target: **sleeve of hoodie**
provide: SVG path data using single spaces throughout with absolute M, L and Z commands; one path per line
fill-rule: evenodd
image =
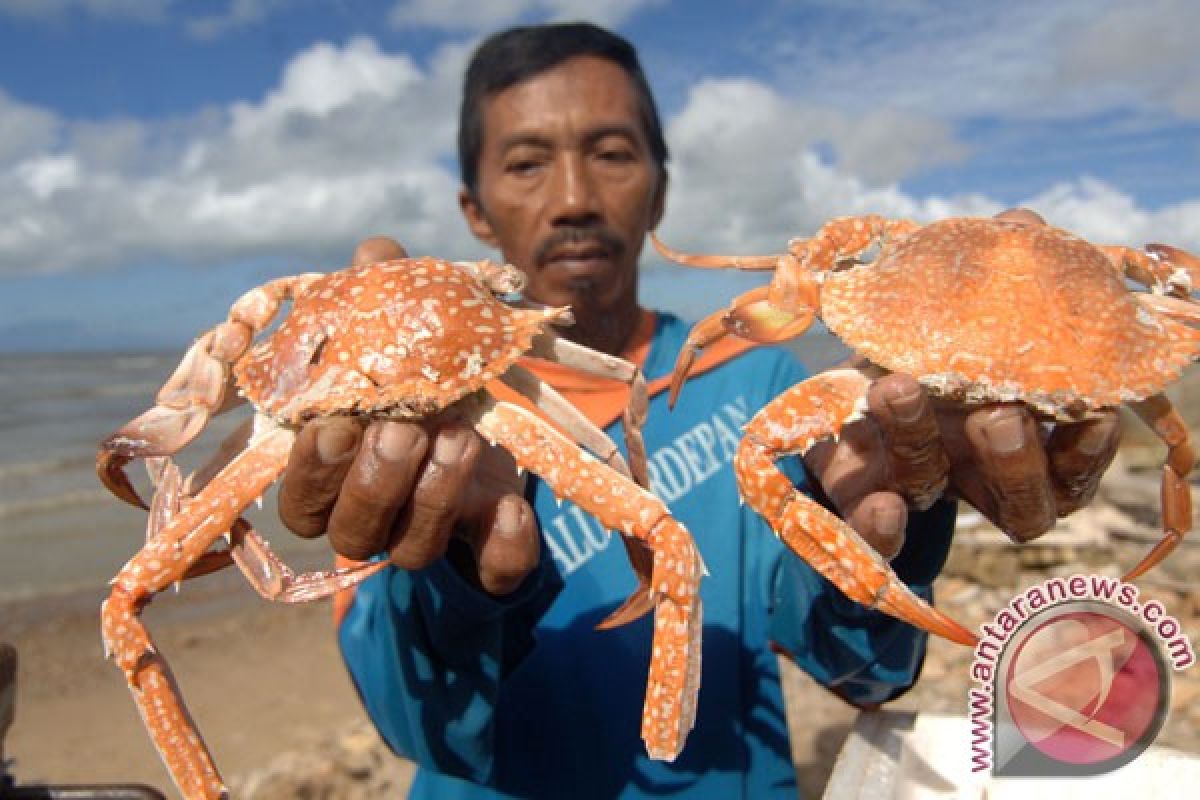
M 533 648 L 533 629 L 563 585 L 552 559 L 543 547 L 540 563 L 514 593 L 496 599 L 467 584 L 444 558 L 424 570 L 409 572 L 391 567 L 363 582 L 337 631 L 342 655 L 365 708 L 378 731 L 393 751 L 434 770 L 478 782 L 486 781 L 494 765 L 494 709 L 503 681 Z
M 770 636 L 774 643 L 821 683 L 856 705 L 865 706 L 886 702 L 902 694 L 916 681 L 925 655 L 928 634 L 907 623 L 853 602 L 799 558 L 785 550 L 780 558 L 775 575 Z M 956 504 L 943 498 L 925 512 L 910 512 L 905 544 L 891 565 L 901 580 L 923 599 L 932 602 L 932 583 L 945 563 L 954 527 Z

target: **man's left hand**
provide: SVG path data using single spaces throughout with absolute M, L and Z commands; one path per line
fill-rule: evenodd
M 1102 476 L 1115 455 L 1119 437 L 1118 413 L 1106 410 L 1083 422 L 1056 424 L 1048 437 L 1042 435 L 1040 425 L 1028 408 L 1019 404 L 995 404 L 973 407 L 935 404 L 911 375 L 891 374 L 874 381 L 868 395 L 868 419 L 847 426 L 838 442 L 824 442 L 811 449 L 804 459 L 807 468 L 845 520 L 888 559 L 896 555 L 903 544 L 909 508 L 925 508 L 947 488 L 968 502 L 1016 541 L 1027 542 L 1047 532 L 1058 519 L 1090 502 Z

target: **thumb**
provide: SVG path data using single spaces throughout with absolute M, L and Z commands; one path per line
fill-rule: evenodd
M 406 249 L 397 240 L 383 236 L 376 236 L 361 241 L 355 249 L 352 260 L 352 265 L 359 266 L 408 257 Z

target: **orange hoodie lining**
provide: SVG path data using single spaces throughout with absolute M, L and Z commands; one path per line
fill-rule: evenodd
M 621 381 L 586 375 L 573 368 L 533 358 L 522 358 L 519 363 L 562 394 L 594 423 L 603 428 L 620 418 L 628 398 L 628 385 Z M 702 351 L 690 371 L 690 376 L 703 373 L 758 345 L 736 337 L 725 337 Z M 657 323 L 657 315 L 653 311 L 642 309 L 637 329 L 622 357 L 642 368 L 647 359 Z M 513 403 L 533 411 L 534 407 L 529 400 L 497 380 L 488 384 L 487 389 L 499 400 Z M 671 378 L 669 374 L 649 382 L 648 389 L 651 398 L 669 387 Z

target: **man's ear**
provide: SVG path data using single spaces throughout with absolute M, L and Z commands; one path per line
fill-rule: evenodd
M 498 241 L 481 205 L 465 185 L 460 187 L 458 196 L 460 209 L 472 234 L 483 243 L 495 249 L 499 249 Z
M 650 230 L 654 230 L 658 227 L 665 212 L 665 208 L 668 180 L 668 173 L 664 166 L 661 170 L 661 175 L 653 202 Z

